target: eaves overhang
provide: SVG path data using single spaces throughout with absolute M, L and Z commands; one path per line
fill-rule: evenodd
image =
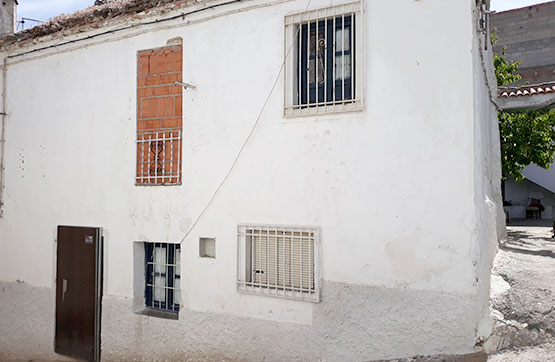
M 498 87 L 498 101 L 499 105 L 502 110 L 531 110 L 555 108 L 555 82 L 550 82 L 537 85 L 529 85 L 518 87 Z

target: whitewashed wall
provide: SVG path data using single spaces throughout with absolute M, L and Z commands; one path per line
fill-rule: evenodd
M 8 73 L 8 110 L 6 154 L 5 213 L 0 222 L 0 277 L 13 293 L 2 294 L 2 299 L 13 300 L 25 295 L 27 289 L 42 288 L 42 302 L 54 304 L 56 225 L 103 226 L 105 238 L 103 352 L 106 359 L 176 357 L 181 353 L 204 357 L 211 353 L 238 359 L 301 360 L 345 360 L 399 357 L 422 353 L 470 353 L 481 332 L 476 332 L 487 304 L 486 286 L 476 284 L 488 272 L 496 225 L 479 221 L 486 205 L 474 196 L 496 193 L 482 184 L 477 163 L 490 140 L 478 140 L 474 127 L 487 121 L 486 102 L 482 80 L 473 76 L 477 70 L 472 1 L 366 1 L 364 16 L 364 112 L 282 119 L 283 77 L 270 99 L 259 126 L 227 184 L 182 246 L 183 310 L 178 323 L 135 315 L 130 311 L 133 288 L 133 241 L 180 241 L 223 178 L 255 120 L 283 61 L 283 16 L 306 8 L 305 1 L 290 1 L 193 23 L 198 19 L 257 4 L 253 1 L 199 13 L 177 21 L 147 28 L 140 34 L 123 33 L 10 59 Z M 183 38 L 183 79 L 198 88 L 183 92 L 183 185 L 178 187 L 134 187 L 136 112 L 136 51 L 162 46 L 176 35 Z M 240 223 L 316 225 L 321 228 L 322 303 L 317 304 L 237 294 L 236 289 L 236 225 Z M 198 237 L 217 237 L 215 261 L 198 258 Z M 32 355 L 32 349 L 13 346 L 12 336 L 3 336 L 0 345 L 7 353 Z M 262 347 L 251 339 L 268 335 L 275 343 Z M 161 334 L 176 338 L 169 346 L 155 344 Z M 328 6 L 328 1 L 311 1 L 310 9 Z M 44 326 L 53 323 L 53 314 L 44 312 Z M 18 313 L 6 311 L 0 315 L 13 321 Z M 496 214 L 494 199 L 488 212 Z M 220 337 L 209 341 L 215 330 Z M 35 349 L 46 353 L 50 346 Z M 255 344 L 245 349 L 245 340 Z

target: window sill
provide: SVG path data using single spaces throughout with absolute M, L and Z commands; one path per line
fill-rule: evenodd
M 300 301 L 305 302 L 320 303 L 319 290 L 315 290 L 311 292 L 290 291 L 277 288 L 267 287 L 262 287 L 252 286 L 247 283 L 239 281 L 237 283 L 237 291 L 241 294 L 253 295 L 286 299 Z
M 145 307 L 140 310 L 133 312 L 136 314 L 154 317 L 173 320 L 178 320 L 179 312 L 177 311 L 166 311 Z
M 298 106 L 285 106 L 284 111 L 283 117 L 287 118 L 299 117 L 306 116 L 323 115 L 341 113 L 349 112 L 362 111 L 363 109 L 362 105 L 362 101 L 358 100 L 349 103 L 335 104 L 327 104 L 316 106 L 311 106 L 299 108 Z
M 181 182 L 173 183 L 137 183 L 136 181 L 135 186 L 143 187 L 160 186 L 181 186 L 182 184 Z

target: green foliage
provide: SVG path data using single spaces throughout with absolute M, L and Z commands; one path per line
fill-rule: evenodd
M 512 62 L 508 62 L 505 55 L 506 47 L 501 50 L 501 55 L 494 55 L 494 59 L 495 73 L 497 81 L 497 86 L 505 86 L 520 80 L 523 78 L 520 75 L 515 73 L 518 69 L 521 62 L 520 61 Z
M 506 111 L 498 113 L 501 142 L 502 171 L 505 176 L 509 175 L 518 181 L 523 180 L 522 170 L 528 165 L 533 163 L 543 168 L 549 168 L 553 160 L 555 152 L 555 109 L 549 110 L 523 111 Z M 498 86 L 505 86 L 522 79 L 520 75 L 516 73 L 521 62 L 507 62 L 504 48 L 499 55 L 494 55 L 495 72 Z M 494 32 L 491 36 L 493 44 L 497 40 L 497 36 Z
M 534 163 L 543 168 L 549 168 L 553 160 L 555 152 L 555 110 L 540 110 L 536 111 L 528 111 L 498 112 L 501 141 L 501 147 L 502 167 L 504 175 L 510 175 L 517 181 L 523 180 L 522 170 L 529 164 Z

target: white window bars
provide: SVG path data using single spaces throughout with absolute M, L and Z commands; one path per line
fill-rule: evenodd
M 257 294 L 315 302 L 319 302 L 319 291 L 320 287 L 318 267 L 319 234 L 318 228 L 310 227 L 268 226 L 256 225 L 238 225 L 238 292 Z
M 291 116 L 348 111 L 362 109 L 362 32 L 361 2 L 354 2 L 285 16 L 285 63 L 286 67 L 285 78 L 285 99 L 284 116 Z
M 178 312 L 181 298 L 180 287 L 180 244 L 174 244 L 162 242 L 156 242 L 154 243 L 145 243 L 145 305 L 149 308 L 174 312 Z
M 181 130 L 151 130 L 137 133 L 137 162 L 136 185 L 177 185 L 181 184 L 181 162 Z

